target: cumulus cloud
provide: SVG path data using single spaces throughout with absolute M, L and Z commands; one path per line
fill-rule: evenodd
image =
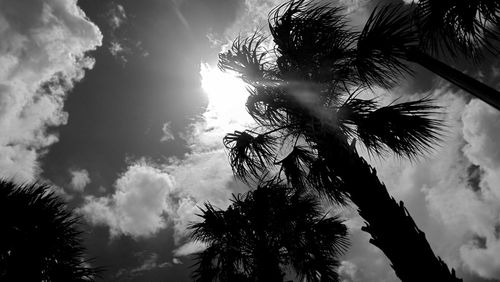
M 20 181 L 31 181 L 39 172 L 38 158 L 58 139 L 56 133 L 48 132 L 47 128 L 67 123 L 67 114 L 62 110 L 67 91 L 73 87 L 74 83 L 82 79 L 84 75 L 84 70 L 92 68 L 94 61 L 84 55 L 88 51 L 93 50 L 101 44 L 102 36 L 97 26 L 90 22 L 74 0 L 27 0 L 22 2 L 14 0 L 0 0 L 0 7 L 0 87 L 0 168 L 3 177 L 11 177 Z
M 80 169 L 82 170 L 70 170 L 69 172 L 71 175 L 71 181 L 70 185 L 72 189 L 79 192 L 83 192 L 85 187 L 91 182 L 91 180 L 88 171 L 84 169 Z
M 88 220 L 94 224 L 104 224 L 109 225 L 111 236 L 117 236 L 122 234 L 131 236 L 136 238 L 141 237 L 150 237 L 167 225 L 163 214 L 167 207 L 166 199 L 169 194 L 173 192 L 174 186 L 172 179 L 168 174 L 154 167 L 143 164 L 137 163 L 128 168 L 115 183 L 115 193 L 110 196 L 100 197 L 86 196 L 86 203 L 80 210 Z

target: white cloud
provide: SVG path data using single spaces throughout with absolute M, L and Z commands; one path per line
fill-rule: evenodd
M 88 171 L 84 169 L 80 169 L 82 170 L 70 170 L 69 173 L 70 173 L 72 178 L 70 184 L 71 188 L 75 190 L 76 191 L 83 192 L 85 187 L 91 182 Z
M 131 166 L 128 169 L 115 183 L 115 193 L 107 197 L 100 197 L 86 196 L 86 204 L 79 210 L 89 221 L 95 224 L 107 224 L 110 228 L 110 232 L 112 236 L 125 235 L 129 235 L 136 238 L 143 237 L 150 237 L 166 226 L 166 222 L 163 216 L 164 211 L 168 208 L 166 200 L 168 195 L 173 192 L 174 186 L 172 179 L 168 174 L 158 169 L 148 165 L 139 163 Z
M 119 270 L 116 274 L 116 276 L 123 280 L 124 279 L 128 280 L 127 278 L 135 277 L 139 276 L 142 272 L 149 271 L 155 269 L 169 267 L 173 266 L 171 262 L 163 261 L 165 262 L 159 262 L 159 257 L 157 253 L 151 253 L 139 252 L 134 255 L 138 257 L 143 261 L 138 267 L 133 268 L 129 270 L 123 268 Z
M 355 264 L 351 262 L 347 261 L 342 261 L 341 264 L 338 269 L 338 272 L 341 278 L 341 282 L 349 282 L 356 281 L 357 272 L 357 268 Z
M 71 89 L 74 83 L 82 79 L 84 75 L 84 70 L 92 68 L 94 61 L 85 56 L 85 52 L 94 49 L 101 44 L 102 36 L 98 28 L 88 20 L 83 12 L 77 5 L 77 0 L 55 0 L 49 1 L 27 0 L 20 3 L 16 0 L 0 0 L 0 8 L 0 86 L 0 169 L 3 177 L 11 177 L 20 181 L 31 181 L 39 172 L 38 157 L 46 151 L 47 147 L 58 140 L 57 134 L 47 132 L 47 127 L 65 124 L 67 120 L 67 114 L 62 110 L 67 91 Z
M 167 142 L 175 139 L 174 135 L 172 131 L 171 124 L 170 122 L 167 122 L 163 125 L 162 130 L 163 135 L 160 140 L 162 142 Z
M 124 8 L 121 4 L 112 3 L 112 5 L 108 13 L 109 15 L 109 25 L 110 25 L 112 29 L 117 29 L 127 20 L 127 16 L 126 12 Z

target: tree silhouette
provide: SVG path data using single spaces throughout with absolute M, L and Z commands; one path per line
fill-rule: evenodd
M 404 281 L 460 281 L 439 257 L 435 256 L 422 231 L 418 229 L 402 202 L 398 204 L 388 193 L 384 184 L 379 181 L 375 170 L 356 152 L 355 141 L 359 140 L 371 154 L 382 155 L 391 152 L 400 157 L 416 158 L 419 154 L 428 150 L 438 140 L 441 122 L 431 117 L 439 109 L 427 98 L 380 107 L 375 99 L 362 100 L 356 97 L 373 84 L 389 86 L 394 84 L 398 76 L 410 71 L 401 60 L 406 56 L 408 40 L 416 37 L 399 22 L 407 19 L 395 16 L 371 18 L 361 34 L 349 30 L 340 8 L 300 1 L 291 1 L 275 8 L 270 14 L 270 30 L 275 45 L 273 51 L 266 51 L 263 46 L 266 38 L 258 34 L 235 40 L 230 50 L 219 55 L 219 67 L 223 70 L 236 71 L 249 86 L 249 97 L 245 107 L 259 126 L 251 130 L 237 131 L 225 137 L 224 142 L 229 151 L 232 168 L 236 175 L 249 182 L 268 171 L 280 171 L 294 186 L 314 190 L 338 203 L 345 203 L 347 198 L 355 204 L 367 225 L 362 229 L 372 235 L 370 242 L 382 250 L 389 259 L 398 277 Z M 388 18 L 391 24 L 381 22 Z M 391 27 L 387 31 L 379 27 Z M 395 10 L 386 9 L 385 14 Z
M 202 221 L 192 225 L 192 238 L 208 245 L 206 250 L 197 254 L 194 275 L 195 281 L 283 281 L 287 270 L 292 270 L 300 281 L 338 281 L 337 269 L 339 265 L 338 257 L 348 247 L 347 230 L 341 220 L 335 216 L 329 217 L 321 212 L 320 204 L 313 196 L 285 186 L 273 181 L 269 181 L 244 195 L 235 196 L 227 210 L 219 210 L 207 203 L 200 216 Z
M 2 240 L 0 244 L 0 281 L 93 281 L 95 276 L 102 270 L 89 266 L 84 254 L 85 249 L 81 242 L 81 232 L 77 227 L 78 220 L 71 212 L 66 209 L 63 201 L 51 191 L 49 186 L 36 184 L 28 185 L 20 185 L 4 180 L 0 180 L 0 217 L 2 224 Z

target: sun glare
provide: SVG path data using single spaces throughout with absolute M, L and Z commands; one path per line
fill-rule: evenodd
M 208 110 L 219 118 L 232 120 L 236 122 L 241 122 L 248 119 L 248 114 L 246 113 L 245 106 L 246 100 L 248 96 L 245 83 L 233 74 L 220 71 L 217 67 L 213 67 L 207 64 L 202 64 L 200 73 L 201 75 L 201 85 L 209 100 Z

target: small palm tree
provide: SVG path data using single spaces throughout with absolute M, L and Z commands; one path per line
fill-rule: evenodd
M 194 275 L 195 281 L 283 281 L 286 273 L 292 271 L 300 281 L 338 281 L 337 269 L 339 265 L 338 256 L 344 252 L 348 245 L 346 228 L 339 218 L 323 215 L 319 203 L 312 196 L 271 181 L 242 196 L 235 196 L 230 207 L 226 210 L 217 210 L 208 202 L 200 215 L 202 221 L 191 226 L 193 230 L 192 238 L 208 245 L 207 249 L 197 255 Z
M 100 269 L 90 267 L 84 255 L 85 250 L 81 242 L 81 232 L 77 227 L 78 220 L 71 212 L 66 209 L 63 201 L 51 191 L 47 185 L 19 185 L 8 181 L 0 180 L 0 220 L 2 224 L 2 241 L 0 245 L 0 281 L 93 281 L 95 276 L 99 273 Z
M 389 86 L 395 84 L 398 76 L 410 71 L 402 61 L 415 40 L 415 34 L 405 30 L 406 19 L 390 14 L 396 10 L 384 9 L 389 16 L 372 16 L 364 30 L 360 33 L 349 30 L 340 8 L 300 1 L 291 1 L 278 7 L 270 13 L 270 31 L 275 44 L 273 51 L 267 51 L 262 47 L 265 37 L 255 34 L 249 38 L 235 40 L 231 49 L 219 55 L 219 67 L 224 70 L 236 71 L 249 86 L 248 111 L 258 124 L 257 128 L 228 134 L 224 139 L 234 173 L 246 182 L 270 171 L 280 171 L 295 187 L 314 190 L 337 203 L 353 202 L 367 225 L 362 229 L 371 235 L 371 242 L 385 253 L 398 277 L 404 281 L 460 281 L 439 257 L 435 256 L 422 231 L 418 229 L 402 202 L 398 203 L 389 195 L 385 186 L 378 178 L 376 172 L 355 150 L 355 140 L 361 141 L 371 154 L 380 155 L 392 152 L 401 157 L 414 158 L 431 148 L 439 138 L 441 122 L 432 117 L 439 110 L 428 98 L 380 107 L 375 99 L 365 100 L 357 98 L 357 94 L 375 84 Z

